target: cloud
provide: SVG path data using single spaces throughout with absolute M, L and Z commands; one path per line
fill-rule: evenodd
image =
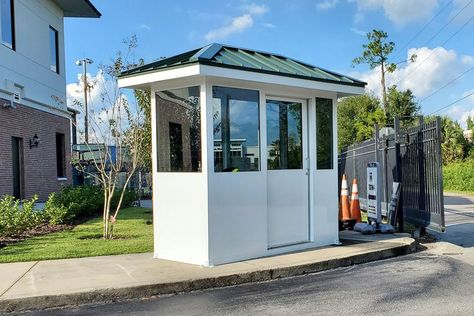
M 264 23 L 263 26 L 267 28 L 276 28 L 276 25 L 275 25 L 271 23 Z
M 268 12 L 268 10 L 269 10 L 267 6 L 263 4 L 262 5 L 258 5 L 254 3 L 250 3 L 252 4 L 249 4 L 242 6 L 242 9 L 246 12 L 251 15 L 262 15 Z
M 249 14 L 244 14 L 244 15 L 233 18 L 231 24 L 209 31 L 205 36 L 206 41 L 212 41 L 226 38 L 235 33 L 239 33 L 253 26 L 253 17 Z
M 333 8 L 338 4 L 339 0 L 325 0 L 316 4 L 317 9 L 323 11 L 328 11 L 328 10 Z
M 473 95 L 446 110 L 445 113 L 447 114 L 455 120 L 459 122 L 463 129 L 467 129 L 467 121 L 468 117 L 474 117 L 474 95 Z M 474 88 L 473 90 L 465 91 L 461 96 L 466 96 L 474 92 Z
M 453 50 L 448 50 L 442 47 L 437 47 L 433 49 L 425 47 L 419 48 L 412 48 L 407 51 L 407 59 L 413 54 L 417 54 L 417 60 L 398 67 L 393 73 L 387 74 L 386 79 L 388 87 L 395 84 L 401 89 L 410 89 L 419 98 L 425 97 L 456 77 L 471 66 L 472 56 L 460 56 Z M 380 68 L 360 73 L 354 73 L 353 75 L 360 78 L 368 83 L 367 89 L 377 95 L 381 96 L 380 77 Z
M 149 25 L 145 24 L 141 24 L 138 26 L 141 30 L 142 29 L 149 31 L 151 30 L 151 27 Z
M 227 38 L 233 34 L 240 33 L 250 28 L 254 25 L 254 17 L 259 16 L 265 14 L 270 9 L 265 5 L 258 5 L 253 3 L 242 6 L 241 8 L 244 12 L 242 15 L 234 17 L 230 19 L 228 24 L 215 29 L 211 30 L 204 35 L 204 38 L 208 41 L 212 41 L 219 40 Z
M 414 1 L 402 0 L 347 0 L 350 2 L 356 2 L 358 10 L 355 17 L 355 21 L 361 21 L 365 12 L 383 9 L 386 18 L 399 25 L 402 25 L 413 22 L 422 21 L 432 16 L 434 10 L 438 4 L 438 0 L 417 0 L 416 3 Z
M 361 36 L 366 36 L 367 32 L 353 27 L 351 27 L 350 30 L 354 33 Z
M 128 125 L 124 110 L 122 105 L 124 101 L 128 102 L 129 98 L 119 90 L 116 81 L 104 75 L 103 71 L 99 70 L 95 76 L 88 73 L 87 78 L 88 83 L 92 86 L 89 90 L 88 97 L 89 129 L 89 142 L 107 142 L 107 135 L 110 135 L 108 119 L 114 118 L 124 126 Z M 66 85 L 67 101 L 67 105 L 80 111 L 77 121 L 77 129 L 80 134 L 79 138 L 82 143 L 84 140 L 83 136 L 84 126 L 84 115 L 85 113 L 82 74 L 77 74 L 77 83 L 71 83 Z M 120 105 L 114 108 L 121 110 L 123 115 L 119 113 L 111 113 L 112 104 Z

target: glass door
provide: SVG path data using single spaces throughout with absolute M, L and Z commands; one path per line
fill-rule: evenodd
M 269 99 L 266 102 L 267 148 L 267 173 L 268 237 L 269 248 L 285 246 L 309 241 L 309 180 L 307 146 L 307 106 L 305 101 Z

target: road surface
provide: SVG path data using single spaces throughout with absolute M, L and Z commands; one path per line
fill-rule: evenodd
M 474 196 L 461 195 L 455 194 L 445 194 L 444 199 L 445 209 L 446 233 L 432 233 L 440 240 L 450 242 L 463 247 L 469 248 L 474 247 Z
M 473 260 L 451 252 L 447 255 L 426 251 L 401 257 L 315 274 L 279 280 L 156 298 L 86 306 L 39 312 L 34 315 L 196 315 L 362 315 L 474 315 L 474 271 Z

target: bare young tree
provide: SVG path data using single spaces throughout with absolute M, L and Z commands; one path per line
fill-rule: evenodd
M 99 109 L 90 111 L 89 127 L 90 131 L 89 140 L 84 142 L 87 151 L 82 155 L 87 155 L 89 159 L 81 159 L 77 156 L 74 164 L 78 170 L 91 177 L 102 187 L 104 203 L 103 210 L 103 239 L 109 239 L 113 237 L 113 229 L 120 211 L 125 193 L 135 171 L 142 166 L 144 158 L 144 140 L 146 131 L 143 127 L 145 118 L 143 107 L 137 106 L 137 101 L 129 102 L 129 98 L 133 98 L 136 94 L 128 95 L 118 87 L 117 79 L 121 72 L 137 66 L 144 62 L 133 63 L 128 61 L 133 50 L 136 46 L 137 40 L 135 36 L 128 40 L 124 41 L 126 48 L 125 54 L 118 52 L 110 65 L 100 65 L 96 80 L 90 80 L 89 92 L 93 89 L 100 92 L 98 97 L 92 98 L 93 108 Z M 112 206 L 114 194 L 118 195 L 118 202 Z M 125 173 L 125 181 L 120 184 L 120 177 Z M 81 101 L 75 100 L 75 105 L 82 106 Z

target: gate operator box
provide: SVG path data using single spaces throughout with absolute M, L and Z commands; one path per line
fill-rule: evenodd
M 369 222 L 373 221 L 380 225 L 381 222 L 381 186 L 382 182 L 381 179 L 380 164 L 377 162 L 369 162 L 367 166 L 367 214 Z

